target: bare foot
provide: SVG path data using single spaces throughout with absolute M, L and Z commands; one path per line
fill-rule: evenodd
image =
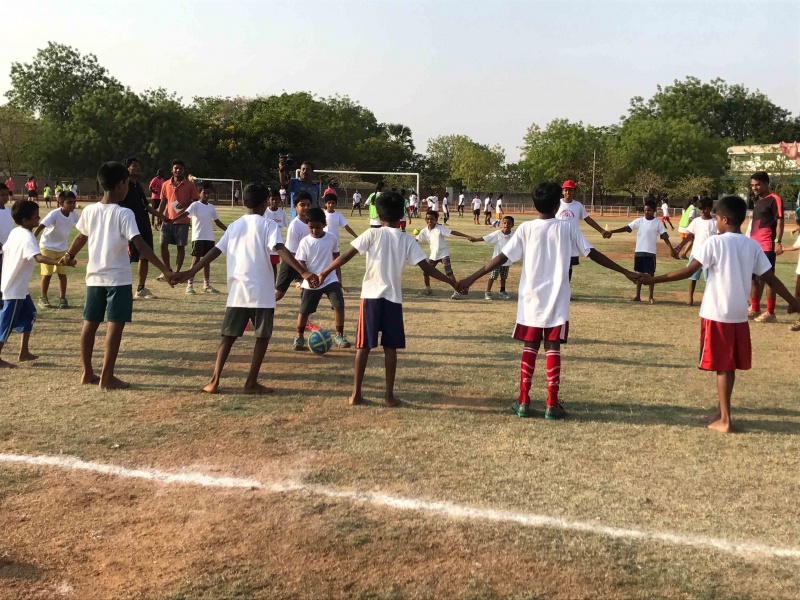
M 0 368 L 16 368 L 16 365 L 8 362 L 2 359 L 0 359 Z
M 218 382 L 214 380 L 213 380 L 201 389 L 203 391 L 210 394 L 217 394 L 218 392 Z
M 656 303 L 657 302 L 653 299 L 655 298 L 649 298 L 648 302 L 652 305 Z
M 37 360 L 39 357 L 29 352 L 28 352 L 24 354 L 21 353 L 18 358 L 19 362 L 24 362 Z
M 630 300 L 633 302 L 641 302 L 641 298 L 639 297 L 635 297 Z
M 725 422 L 721 419 L 717 419 L 707 425 L 707 428 L 720 432 L 725 433 L 731 433 L 731 427 L 730 422 Z
M 344 293 L 348 293 L 350 291 L 346 288 L 342 288 L 342 292 Z
M 126 389 L 130 387 L 130 383 L 121 380 L 115 376 L 113 376 L 105 383 L 101 378 L 100 385 L 101 389 L 107 390 Z
M 364 400 L 362 396 L 361 395 L 355 396 L 356 395 L 351 395 L 348 401 L 349 405 L 353 406 L 356 405 L 362 404 Z
M 263 385 L 258 383 L 256 383 L 251 386 L 243 386 L 244 393 L 249 394 L 258 395 L 269 394 L 274 393 L 274 389 Z
M 393 396 L 387 396 L 385 399 L 385 405 L 388 407 L 395 407 L 399 405 L 399 401 Z
M 80 383 L 83 384 L 99 384 L 100 380 L 100 377 L 96 375 L 92 372 L 86 373 L 85 372 L 81 374 Z
M 686 302 L 686 305 L 690 306 L 694 306 L 694 301 L 692 300 L 690 300 Z

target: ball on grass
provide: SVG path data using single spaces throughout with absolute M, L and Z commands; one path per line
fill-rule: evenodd
M 330 334 L 325 330 L 319 330 L 311 331 L 309 338 L 309 349 L 316 354 L 323 355 L 333 346 L 333 340 Z

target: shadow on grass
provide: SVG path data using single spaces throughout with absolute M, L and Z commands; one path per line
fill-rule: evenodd
M 40 578 L 42 574 L 42 570 L 37 566 L 33 564 L 15 561 L 6 558 L 0 557 L 0 580 L 7 579 L 18 579 L 35 580 Z

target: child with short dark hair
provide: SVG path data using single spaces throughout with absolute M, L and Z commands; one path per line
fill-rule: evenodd
M 269 188 L 269 204 L 267 209 L 264 213 L 264 217 L 275 222 L 283 236 L 282 232 L 284 227 L 288 227 L 290 223 L 289 219 L 281 206 L 282 201 L 281 197 L 280 190 L 276 188 Z M 270 251 L 270 260 L 273 272 L 274 279 L 277 280 L 278 271 L 277 267 L 280 261 L 280 258 L 276 251 Z
M 434 267 L 441 261 L 447 276 L 453 278 L 453 272 L 445 237 L 452 235 L 465 238 L 471 241 L 478 241 L 474 238 L 438 224 L 438 212 L 434 210 L 428 210 L 425 217 L 426 227 L 421 230 L 416 238 L 420 244 L 427 241 L 430 245 L 431 253 L 427 262 Z M 424 273 L 424 289 L 417 294 L 420 296 L 432 296 L 429 274 Z M 450 299 L 460 299 L 460 294 L 455 290 Z
M 285 247 L 293 257 L 296 252 L 300 241 L 310 233 L 307 214 L 312 202 L 312 195 L 306 191 L 301 191 L 293 195 L 293 199 L 296 216 L 290 223 L 287 230 Z M 280 271 L 275 285 L 276 293 L 276 300 L 281 300 L 293 282 L 303 279 L 300 272 L 294 269 L 285 259 L 281 265 Z
M 520 391 L 518 399 L 511 408 L 519 417 L 528 417 L 530 413 L 530 392 L 537 354 L 543 340 L 546 353 L 547 395 L 545 419 L 562 419 L 567 415 L 559 400 L 561 362 L 560 343 L 567 343 L 569 328 L 570 290 L 569 271 L 572 255 L 577 254 L 589 258 L 603 267 L 616 271 L 635 281 L 638 275 L 627 270 L 593 248 L 586 240 L 580 230 L 572 221 L 556 219 L 556 212 L 560 205 L 561 186 L 555 183 L 541 183 L 532 193 L 535 208 L 540 214 L 538 219 L 522 223 L 502 250 L 482 268 L 458 283 L 457 287 L 461 293 L 466 293 L 471 285 L 481 277 L 510 261 L 523 259 L 518 298 L 517 321 L 512 337 L 524 343 L 520 372 Z
M 221 374 L 235 340 L 242 336 L 248 323 L 252 323 L 255 339 L 252 362 L 244 387 L 244 392 L 250 394 L 270 394 L 274 390 L 258 383 L 258 376 L 273 329 L 274 312 L 276 303 L 275 284 L 270 263 L 270 251 L 275 251 L 281 256 L 283 263 L 296 272 L 314 288 L 318 282 L 317 276 L 304 270 L 282 242 L 280 227 L 273 221 L 263 217 L 268 202 L 269 190 L 264 184 L 247 184 L 242 193 L 246 214 L 229 225 L 219 242 L 187 271 L 176 275 L 177 282 L 187 280 L 224 253 L 227 258 L 228 296 L 221 331 L 221 337 L 211 381 L 202 390 L 208 393 L 217 393 Z
M 19 226 L 11 231 L 3 246 L 5 267 L 0 278 L 0 290 L 3 298 L 0 313 L 0 352 L 13 331 L 22 335 L 18 361 L 23 362 L 35 360 L 39 357 L 29 351 L 29 339 L 36 316 L 36 309 L 28 292 L 30 279 L 37 263 L 55 266 L 59 262 L 42 254 L 32 231 L 39 223 L 39 206 L 35 201 L 22 199 L 16 202 L 11 210 L 13 220 Z M 12 368 L 16 366 L 0 359 L 0 368 Z
M 78 262 L 73 258 L 88 242 L 88 260 L 86 268 L 86 297 L 83 313 L 84 322 L 81 334 L 81 350 L 82 370 L 80 381 L 84 384 L 98 384 L 105 390 L 128 388 L 130 384 L 115 377 L 115 368 L 125 324 L 132 321 L 133 293 L 129 253 L 129 240 L 142 256 L 163 273 L 168 282 L 174 275 L 157 257 L 141 236 L 132 211 L 119 205 L 129 192 L 128 169 L 120 162 L 106 162 L 98 169 L 97 178 L 104 193 L 101 200 L 84 208 L 76 225 L 78 233 L 62 259 L 61 263 L 73 266 Z M 92 364 L 92 357 L 97 329 L 104 320 L 108 321 L 105 339 L 105 352 L 100 378 L 95 375 Z
M 700 268 L 708 269 L 707 282 L 700 309 L 701 325 L 700 370 L 716 371 L 719 408 L 707 428 L 726 433 L 731 431 L 730 404 L 737 371 L 751 369 L 751 347 L 748 317 L 748 299 L 752 275 L 759 277 L 788 302 L 791 313 L 800 311 L 800 301 L 794 298 L 774 273 L 770 261 L 758 242 L 742 234 L 741 226 L 747 215 L 747 203 L 738 196 L 726 196 L 718 202 L 714 211 L 718 234 L 708 238 L 704 244 L 693 249 L 693 259 L 687 267 L 658 277 L 644 276 L 641 280 L 649 285 L 690 278 Z
M 710 237 L 717 234 L 716 220 L 712 217 L 713 201 L 710 197 L 703 197 L 699 203 L 700 217 L 695 219 L 690 222 L 687 228 L 687 235 L 674 250 L 680 255 L 681 251 L 685 245 L 690 244 L 695 248 L 699 247 Z M 694 306 L 694 293 L 702 271 L 705 280 L 707 283 L 707 271 L 701 268 L 690 277 L 689 297 L 687 303 L 690 306 Z M 689 262 L 693 259 L 690 255 Z
M 314 290 L 305 280 L 301 286 L 301 300 L 297 323 L 297 336 L 293 343 L 293 350 L 305 350 L 304 334 L 309 316 L 315 312 L 323 294 L 327 296 L 334 311 L 336 333 L 334 340 L 338 347 L 347 348 L 351 346 L 344 333 L 344 299 L 337 271 L 328 275 Z M 326 229 L 326 217 L 330 214 L 319 208 L 311 208 L 308 212 L 308 226 L 311 234 L 301 240 L 295 255 L 296 260 L 304 270 L 316 273 L 323 271 L 339 254 L 339 239 Z M 329 195 L 326 195 L 326 207 L 330 202 Z
M 469 241 L 476 242 L 483 241 L 493 246 L 493 258 L 500 254 L 503 248 L 513 236 L 511 232 L 514 225 L 514 218 L 510 216 L 505 216 L 502 220 L 502 227 L 496 231 L 481 238 L 474 238 Z M 511 261 L 505 261 L 507 262 L 493 270 L 489 278 L 484 296 L 486 300 L 492 300 L 492 295 L 491 291 L 494 282 L 499 278 L 501 287 L 499 297 L 504 300 L 512 298 L 506 291 L 506 283 L 511 263 Z
M 43 255 L 54 260 L 58 263 L 66 252 L 69 244 L 69 235 L 73 227 L 78 221 L 79 215 L 75 212 L 76 198 L 72 192 L 63 191 L 58 195 L 57 208 L 46 215 L 33 233 L 36 238 L 43 232 L 40 243 L 40 248 Z M 65 309 L 69 307 L 66 297 L 67 283 L 66 266 L 58 264 L 54 266 L 46 263 L 41 263 L 41 294 L 37 305 L 42 308 L 51 308 L 48 296 L 49 286 L 53 274 L 57 274 L 59 281 L 60 292 L 58 308 Z
M 657 242 L 659 238 L 663 240 L 669 249 L 672 258 L 678 258 L 678 254 L 669 241 L 669 236 L 663 223 L 655 217 L 656 209 L 656 204 L 654 200 L 646 200 L 644 207 L 644 217 L 637 218 L 626 226 L 609 231 L 610 234 L 637 231 L 636 244 L 634 256 L 634 271 L 645 274 L 654 275 L 656 270 Z M 636 294 L 632 301 L 641 302 L 641 282 L 637 281 Z M 653 296 L 654 285 L 649 286 L 649 304 L 656 304 Z
M 331 233 L 336 238 L 337 246 L 339 245 L 340 237 L 339 229 L 343 228 L 356 239 L 358 234 L 352 229 L 342 213 L 340 213 L 336 210 L 338 203 L 338 196 L 335 194 L 326 194 L 323 198 L 326 214 L 326 221 L 325 232 Z M 336 273 L 339 282 L 342 286 L 342 291 L 347 291 L 344 287 L 340 268 Z M 338 248 L 332 257 L 335 258 L 339 256 Z
M 362 285 L 360 310 L 356 336 L 356 348 L 353 391 L 349 399 L 351 405 L 363 403 L 362 386 L 370 350 L 378 346 L 378 335 L 384 349 L 386 381 L 385 404 L 393 408 L 398 402 L 394 395 L 394 387 L 397 364 L 397 349 L 405 348 L 405 333 L 403 324 L 401 274 L 405 264 L 415 265 L 431 277 L 455 286 L 455 281 L 445 276 L 428 263 L 423 250 L 413 238 L 402 233 L 398 227 L 404 211 L 404 199 L 396 191 L 380 194 L 375 203 L 381 226 L 377 228 L 370 228 L 351 242 L 351 246 L 317 275 L 322 280 L 348 262 L 357 254 L 366 254 L 366 271 Z

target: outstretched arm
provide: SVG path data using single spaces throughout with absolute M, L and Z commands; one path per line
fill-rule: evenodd
M 501 252 L 501 253 L 486 263 L 486 264 L 471 275 L 459 281 L 456 288 L 461 294 L 466 294 L 474 282 L 507 262 L 508 258 Z
M 210 250 L 196 263 L 188 270 L 177 273 L 174 276 L 174 283 L 180 283 L 184 282 L 194 277 L 194 275 L 204 267 L 212 262 L 223 253 L 215 246 Z
M 684 246 L 693 241 L 695 237 L 693 233 L 689 232 L 690 233 L 686 233 L 687 237 L 683 238 L 682 240 L 676 248 L 675 251 L 676 253 L 680 253 Z
M 625 226 L 623 227 L 611 230 L 607 233 L 611 234 L 625 232 L 630 233 L 633 231 L 629 226 Z
M 798 164 L 800 164 L 800 153 L 798 149 L 798 143 L 796 140 L 794 143 L 790 144 L 782 141 L 779 145 L 780 151 L 791 160 L 793 160 Z
M 587 216 L 584 220 L 586 223 L 602 235 L 606 239 L 611 237 L 611 231 L 606 231 L 592 218 Z
M 227 226 L 219 219 L 217 219 L 213 222 L 222 230 L 225 231 L 227 230 Z
M 146 259 L 157 268 L 164 273 L 165 279 L 173 286 L 171 279 L 175 274 L 165 265 L 158 258 L 150 247 L 143 239 L 141 235 L 137 235 L 131 240 L 139 252 L 142 258 Z
M 700 269 L 702 268 L 702 264 L 697 259 L 692 259 L 688 266 L 678 270 L 660 276 L 644 275 L 639 276 L 639 282 L 645 285 L 684 280 L 689 278 Z
M 348 225 L 347 225 L 344 227 L 347 232 L 351 234 L 354 238 L 358 237 L 358 234 Z
M 45 264 L 53 266 L 57 266 L 61 265 L 61 259 L 55 260 L 57 259 L 52 259 L 41 254 L 37 254 L 34 258 L 37 263 Z M 75 267 L 74 263 L 72 266 Z
M 677 250 L 674 249 L 672 245 L 669 241 L 669 237 L 667 233 L 665 231 L 665 233 L 661 235 L 661 239 L 663 239 L 667 246 L 668 246 L 670 254 L 672 258 L 679 258 L 677 251 Z
M 164 222 L 170 223 L 170 220 L 161 210 L 152 208 L 153 207 L 148 204 L 146 207 L 148 213 L 159 218 Z M 178 216 L 183 216 L 185 213 L 185 211 L 180 215 Z
M 319 280 L 322 281 L 333 271 L 349 262 L 352 258 L 358 254 L 358 252 L 352 245 L 329 265 L 318 274 Z
M 472 236 L 470 236 L 461 232 L 459 232 L 455 230 L 451 230 L 451 234 L 458 237 L 462 237 L 467 239 L 471 242 L 479 241 L 477 240 L 481 238 L 476 239 Z
M 419 268 L 428 276 L 451 285 L 454 289 L 458 290 L 456 280 L 445 275 L 440 272 L 425 259 L 416 264 Z
M 771 270 L 760 276 L 761 280 L 765 282 L 773 290 L 785 300 L 786 300 L 790 308 L 790 313 L 795 312 L 800 312 L 800 301 L 794 297 L 780 280 L 775 275 L 774 271 Z
M 75 266 L 76 262 L 75 257 L 85 245 L 88 240 L 88 237 L 81 233 L 79 233 L 73 240 L 66 254 L 70 254 L 70 258 L 68 259 L 64 256 L 61 260 L 63 265 L 71 266 Z
M 280 243 L 275 245 L 274 249 L 281 258 L 283 262 L 287 263 L 291 268 L 300 273 L 303 279 L 308 281 L 309 285 L 313 288 L 317 287 L 322 280 L 318 278 L 317 274 L 312 273 L 306 269 L 304 265 L 297 261 L 294 255 L 286 248 L 284 244 Z
M 34 237 L 38 238 L 38 237 L 40 234 L 45 228 L 42 224 L 38 225 L 34 232 Z
M 626 269 L 600 252 L 593 248 L 592 248 L 589 253 L 588 257 L 594 262 L 608 269 L 615 271 L 624 275 L 630 280 L 635 282 L 639 279 L 640 275 Z

